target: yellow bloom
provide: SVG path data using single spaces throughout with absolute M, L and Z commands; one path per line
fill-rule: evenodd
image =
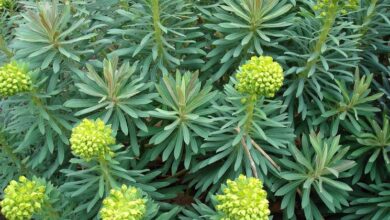
M 314 6 L 314 10 L 319 11 L 321 16 L 324 17 L 327 15 L 327 11 L 332 10 L 338 10 L 335 8 L 340 7 L 338 8 L 343 14 L 347 13 L 348 10 L 353 10 L 357 8 L 359 4 L 358 0 L 318 0 L 316 5 Z
M 3 8 L 5 8 L 9 2 L 9 0 L 0 0 L 0 10 Z
M 103 157 L 109 154 L 113 153 L 110 148 L 110 145 L 115 144 L 115 139 L 112 135 L 112 130 L 110 126 L 106 126 L 102 120 L 98 119 L 95 121 L 87 119 L 83 119 L 81 123 L 72 130 L 72 134 L 70 139 L 71 147 L 73 154 L 87 161 L 89 161 L 94 158 Z
M 227 180 L 227 185 L 222 191 L 223 193 L 216 196 L 218 204 L 217 204 L 216 208 L 222 215 L 222 220 L 268 220 L 268 216 L 270 215 L 269 204 L 267 198 L 267 194 L 265 190 L 263 190 L 263 186 L 262 182 L 258 179 L 250 177 L 248 179 L 245 175 L 240 175 L 235 181 Z
M 103 205 L 100 211 L 100 217 L 104 220 L 141 220 L 144 216 L 146 212 L 146 207 L 147 199 L 143 198 L 142 194 L 137 188 L 133 187 L 129 187 L 122 185 L 121 189 L 116 190 L 112 189 L 109 196 L 103 200 Z
M 235 88 L 241 93 L 246 93 L 252 95 L 270 97 L 274 97 L 275 93 L 280 89 L 283 84 L 284 75 L 282 67 L 276 62 L 274 62 L 272 57 L 266 56 L 262 56 L 258 57 L 253 57 L 245 64 L 241 66 L 236 76 L 238 83 Z
M 12 62 L 7 64 L 1 67 L 0 68 L 0 96 L 7 97 L 15 95 L 19 93 L 31 91 L 31 79 L 28 73 L 28 71 L 26 67 L 17 63 L 14 61 Z
M 8 186 L 4 189 L 4 200 L 0 201 L 1 211 L 5 217 L 9 220 L 26 220 L 31 219 L 33 214 L 38 213 L 41 209 L 45 199 L 46 186 L 38 182 L 29 180 L 23 176 L 20 176 L 18 182 L 14 180 L 10 182 Z

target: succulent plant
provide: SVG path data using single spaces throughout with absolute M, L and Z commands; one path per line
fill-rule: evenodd
M 299 219 L 390 219 L 387 187 L 390 177 L 389 119 L 390 113 L 390 49 L 389 0 L 99 0 L 0 0 L 0 181 L 0 198 L 5 198 L 1 206 L 8 218 L 49 220 L 68 219 L 216 220 Z M 23 211 L 29 205 L 15 206 L 6 203 L 11 198 L 7 184 L 20 176 L 44 178 L 30 181 L 46 187 L 42 210 Z

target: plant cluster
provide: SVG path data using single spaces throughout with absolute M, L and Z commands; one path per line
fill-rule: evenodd
M 0 218 L 53 220 L 68 219 L 165 220 L 169 219 L 190 220 L 337 219 L 368 219 L 377 220 L 390 218 L 390 37 L 390 0 L 231 0 L 41 0 L 0 0 L 0 148 Z

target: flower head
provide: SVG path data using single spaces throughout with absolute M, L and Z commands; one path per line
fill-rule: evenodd
M 216 196 L 218 204 L 216 208 L 222 215 L 222 220 L 247 220 L 267 220 L 270 213 L 268 206 L 267 194 L 265 190 L 263 190 L 263 186 L 262 182 L 258 179 L 250 177 L 248 179 L 245 175 L 240 175 L 235 181 L 228 180 L 227 185 L 223 190 L 222 194 Z
M 147 199 L 143 197 L 141 191 L 134 187 L 129 187 L 122 185 L 121 189 L 116 190 L 112 189 L 109 196 L 103 200 L 103 206 L 100 211 L 100 215 L 103 220 L 141 220 L 144 216 L 146 212 L 146 207 Z
M 272 57 L 266 56 L 262 56 L 258 57 L 253 57 L 245 64 L 241 66 L 236 76 L 238 83 L 235 88 L 241 93 L 246 93 L 252 95 L 260 96 L 273 97 L 277 91 L 281 88 L 284 79 L 282 67 L 276 62 L 274 62 Z
M 7 6 L 10 2 L 10 0 L 0 0 L 0 10 L 6 7 L 7 7 Z
M 319 11 L 321 16 L 325 17 L 326 16 L 328 11 L 331 10 L 342 10 L 340 11 L 344 14 L 346 14 L 348 10 L 352 10 L 357 8 L 358 4 L 358 0 L 318 0 L 316 5 L 314 6 L 314 10 Z
M 70 139 L 72 152 L 76 155 L 87 161 L 88 161 L 94 158 L 103 157 L 107 155 L 113 153 L 110 148 L 110 145 L 115 144 L 115 139 L 112 135 L 112 131 L 111 127 L 106 125 L 100 118 L 95 121 L 87 119 L 83 119 L 81 123 L 72 130 L 72 134 Z
M 1 67 L 0 68 L 0 96 L 7 97 L 12 96 L 19 93 L 31 91 L 31 79 L 28 73 L 28 71 L 26 67 L 13 61 Z
M 0 202 L 2 214 L 9 220 L 16 220 L 31 219 L 32 215 L 40 211 L 45 200 L 45 196 L 46 186 L 43 184 L 36 181 L 32 181 L 23 176 L 20 176 L 18 181 L 12 180 L 9 184 L 4 191 L 4 199 Z

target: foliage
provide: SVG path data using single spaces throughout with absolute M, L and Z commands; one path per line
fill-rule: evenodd
M 368 185 L 364 183 L 358 183 L 359 187 L 357 191 L 353 195 L 353 200 L 351 203 L 351 207 L 346 209 L 344 213 L 350 213 L 342 219 L 346 220 L 351 219 L 370 219 L 374 220 L 378 219 L 387 218 L 390 210 L 389 201 L 390 185 L 385 183 L 376 185 L 372 184 Z
M 190 64 L 194 65 L 203 63 L 203 61 L 192 56 L 191 54 L 204 54 L 203 50 L 195 46 L 196 38 L 201 37 L 203 33 L 197 31 L 196 23 L 197 19 L 196 15 L 191 10 L 191 4 L 183 0 L 140 0 L 116 11 L 123 20 L 119 27 L 112 28 L 107 32 L 118 39 L 119 49 L 112 52 L 111 54 L 127 56 L 140 60 L 142 68 L 141 75 L 148 75 L 155 80 L 160 73 L 166 74 L 169 72 L 174 71 L 177 66 L 182 65 Z M 139 34 L 134 35 L 135 32 Z
M 106 0 L 40 0 L 0 0 L 0 211 L 9 219 L 149 219 L 259 219 L 322 219 L 390 219 L 389 201 L 390 161 L 390 44 L 390 0 Z M 36 184 L 45 188 L 44 193 L 34 189 Z
M 172 173 L 175 173 L 182 159 L 184 162 L 184 166 L 187 170 L 191 163 L 192 157 L 199 153 L 201 140 L 207 137 L 211 129 L 217 129 L 213 124 L 213 120 L 207 116 L 216 111 L 211 108 L 211 102 L 215 97 L 217 92 L 212 90 L 211 84 L 207 83 L 202 86 L 197 73 L 192 74 L 188 71 L 182 76 L 180 72 L 176 72 L 176 78 L 165 76 L 156 87 L 160 96 L 158 100 L 161 104 L 161 108 L 157 108 L 149 113 L 152 117 L 161 120 L 165 119 L 164 122 L 159 121 L 160 124 L 149 133 L 154 135 L 150 139 L 149 143 L 157 146 L 149 151 L 145 154 L 147 160 L 152 160 L 162 153 L 162 161 L 168 160 L 167 164 L 171 164 Z
M 291 142 L 294 136 L 292 129 L 288 127 L 287 115 L 278 111 L 282 106 L 280 101 L 267 100 L 263 97 L 243 104 L 241 100 L 247 98 L 248 95 L 238 93 L 235 89 L 231 82 L 230 84 L 225 85 L 225 90 L 220 103 L 216 103 L 215 107 L 219 112 L 218 122 L 220 129 L 212 132 L 201 147 L 206 151 L 206 157 L 202 157 L 196 165 L 192 168 L 190 177 L 190 185 L 194 185 L 199 194 L 207 190 L 211 192 L 215 192 L 219 189 L 219 185 L 228 179 L 235 179 L 239 174 L 243 172 L 251 176 L 266 175 L 270 170 L 274 170 L 278 168 L 271 157 L 268 152 L 275 154 L 280 154 L 289 153 L 282 149 Z M 283 136 L 277 135 L 281 132 L 285 134 Z M 249 115 L 247 111 L 253 111 Z
M 15 40 L 12 46 L 16 50 L 15 59 L 24 59 L 28 58 L 31 67 L 45 69 L 52 65 L 54 75 L 59 72 L 62 62 L 80 61 L 80 55 L 85 55 L 94 51 L 92 50 L 81 50 L 77 47 L 85 41 L 96 35 L 93 33 L 84 34 L 82 33 L 76 34 L 75 31 L 88 26 L 88 20 L 81 18 L 72 21 L 73 16 L 71 14 L 70 7 L 66 5 L 60 5 L 55 1 L 47 2 L 37 3 L 37 6 L 23 14 L 24 20 L 16 30 L 15 36 Z
M 78 77 L 76 85 L 81 93 L 85 95 L 80 99 L 72 99 L 67 101 L 64 106 L 81 109 L 74 114 L 78 116 L 90 115 L 91 117 L 102 118 L 105 123 L 111 124 L 115 135 L 119 129 L 125 135 L 131 135 L 130 141 L 134 147 L 132 149 L 135 154 L 139 155 L 139 147 L 137 142 L 136 133 L 137 128 L 148 132 L 147 127 L 141 118 L 149 116 L 144 110 L 148 109 L 147 106 L 156 95 L 153 93 L 145 93 L 153 84 L 142 82 L 143 78 L 138 76 L 132 77 L 136 69 L 137 63 L 130 67 L 129 62 L 125 63 L 120 67 L 118 67 L 118 58 L 116 57 L 111 60 L 104 59 L 103 64 L 103 78 L 99 75 L 91 64 L 86 65 L 88 70 L 87 74 L 76 69 L 74 70 Z
M 361 132 L 355 131 L 353 134 L 357 142 L 355 142 L 350 157 L 356 160 L 358 166 L 353 169 L 356 172 L 353 181 L 356 182 L 361 178 L 363 174 L 369 175 L 370 179 L 376 182 L 380 183 L 383 179 L 387 179 L 389 174 L 390 169 L 389 150 L 388 146 L 390 146 L 390 136 L 389 119 L 386 115 L 383 119 L 381 126 L 375 119 L 368 119 L 368 124 L 363 121 L 359 122 L 366 128 Z
M 330 211 L 336 212 L 336 210 L 348 205 L 347 199 L 348 191 L 352 191 L 351 186 L 337 179 L 345 177 L 344 173 L 355 165 L 354 161 L 343 159 L 350 147 L 343 147 L 339 144 L 340 136 L 338 136 L 327 139 L 320 135 L 311 134 L 308 141 L 308 136 L 302 136 L 301 141 L 301 149 L 299 150 L 293 145 L 290 146 L 290 150 L 293 156 L 294 160 L 292 161 L 286 158 L 281 159 L 280 162 L 287 170 L 280 173 L 281 179 L 287 180 L 287 184 L 279 180 L 276 182 L 275 189 L 277 189 L 275 196 L 283 196 L 281 206 L 287 210 L 287 217 L 291 218 L 293 213 L 288 210 L 294 209 L 294 201 L 297 193 L 301 196 L 301 206 L 305 214 L 306 219 L 319 219 L 323 218 L 316 204 L 316 197 L 311 194 L 315 193 L 318 198 L 327 206 Z
M 284 40 L 284 36 L 281 30 L 291 25 L 293 14 L 286 13 L 293 7 L 286 0 L 278 1 L 273 0 L 265 2 L 257 0 L 247 0 L 243 1 L 235 0 L 224 0 L 218 2 L 216 6 L 210 7 L 202 10 L 207 20 L 205 27 L 215 32 L 212 43 L 214 47 L 207 55 L 208 60 L 201 70 L 210 70 L 212 79 L 217 80 L 226 73 L 231 71 L 254 55 L 263 55 L 264 51 L 269 48 L 271 49 L 279 47 L 278 42 Z

